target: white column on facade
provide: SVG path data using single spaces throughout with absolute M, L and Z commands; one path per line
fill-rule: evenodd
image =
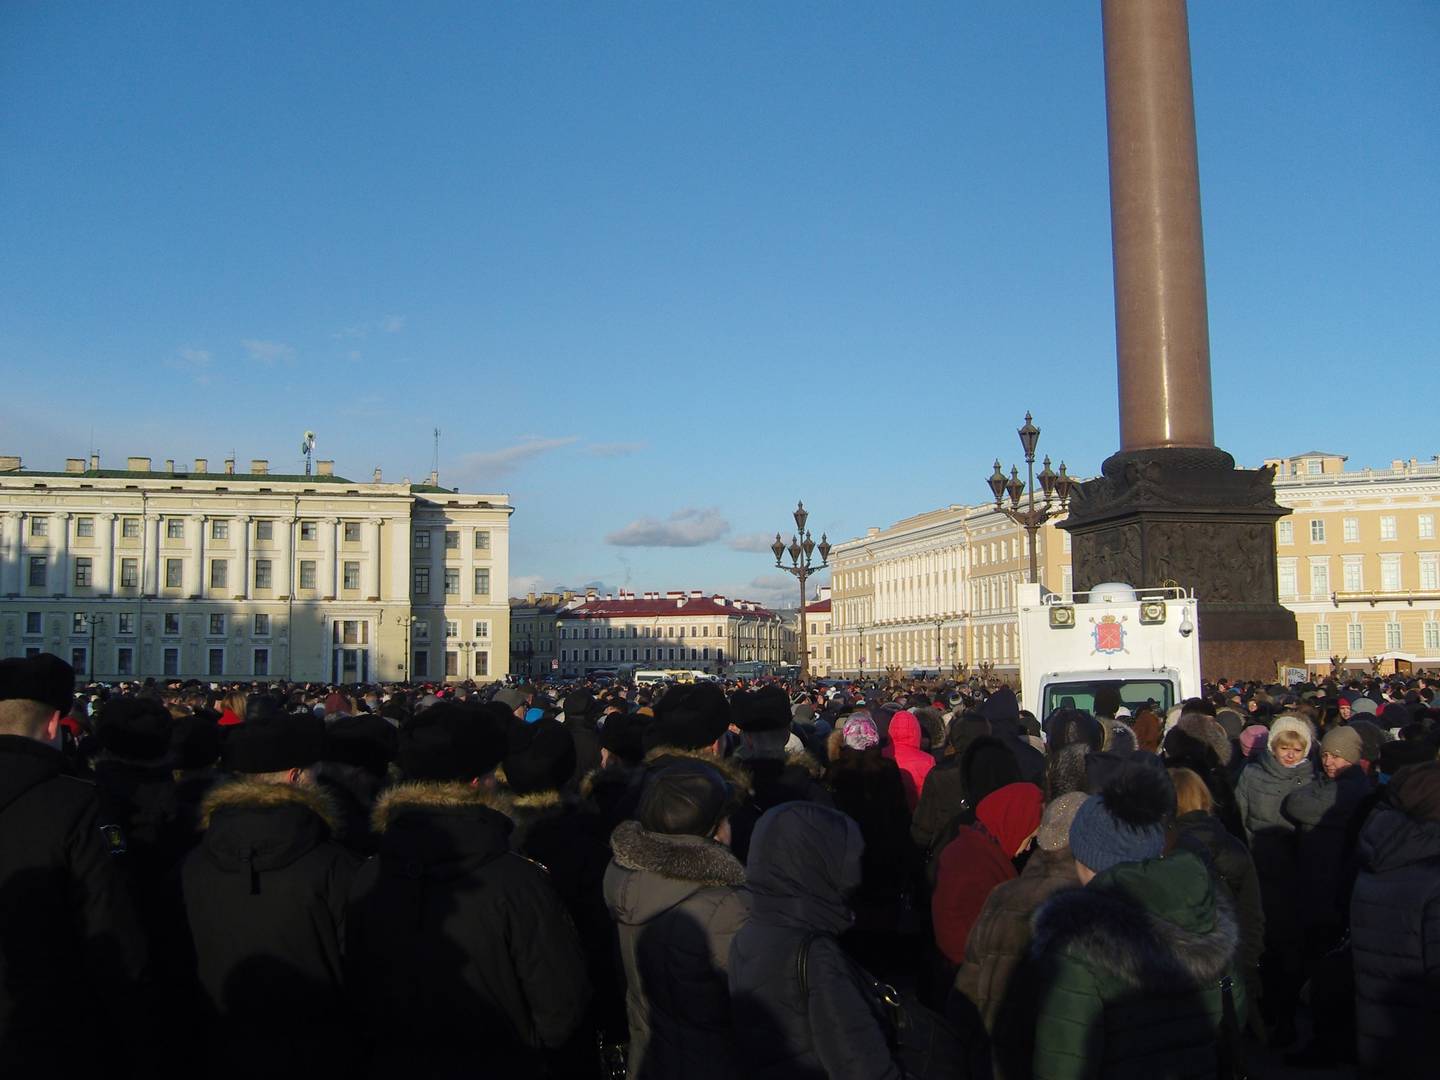
M 390 519 L 389 524 L 392 538 L 391 549 L 391 579 L 387 600 L 409 604 L 411 584 L 410 563 L 413 542 L 408 517 L 397 517 Z
M 239 581 L 232 583 L 231 596 L 247 598 L 251 596 L 252 578 L 250 559 L 250 542 L 251 518 L 247 515 L 240 515 L 235 520 L 237 534 L 237 558 Z
M 474 586 L 474 540 L 473 529 L 464 528 L 458 530 L 460 539 L 461 557 L 461 574 L 460 597 L 464 602 L 475 603 L 478 599 L 473 590 Z
M 293 595 L 292 570 L 294 563 L 294 534 L 295 522 L 293 516 L 275 520 L 272 526 L 278 545 L 272 566 L 276 598 L 285 598 Z
M 193 598 L 202 595 L 203 583 L 204 549 L 206 526 L 206 517 L 202 514 L 194 514 L 187 519 L 187 528 L 191 533 L 190 553 L 184 564 L 183 592 L 186 597 Z
M 341 587 L 343 583 L 343 565 L 344 559 L 341 544 L 344 525 L 342 521 L 336 520 L 333 529 L 334 537 L 332 541 L 333 563 L 333 578 L 330 586 L 333 596 L 338 598 L 341 594 Z
M 339 521 L 335 518 L 325 518 L 320 521 L 321 560 L 317 584 L 322 599 L 333 600 L 336 595 L 335 587 L 336 577 L 337 551 L 336 532 Z
M 3 550 L 0 550 L 0 595 L 17 595 L 20 591 L 24 572 L 23 567 L 22 536 L 23 538 L 22 515 L 18 512 L 11 511 L 4 514 L 3 521 Z
M 444 544 L 445 522 L 442 527 L 432 531 L 431 552 L 432 567 L 431 580 L 431 593 L 432 603 L 449 604 L 444 592 L 444 575 L 447 563 L 447 556 Z
M 381 537 L 381 523 L 379 518 L 370 518 L 365 521 L 364 532 L 364 558 L 361 577 L 362 595 L 366 600 L 379 598 L 380 563 L 381 555 L 380 541 Z
M 93 570 L 94 591 L 97 596 L 112 593 L 114 578 L 114 533 L 115 513 L 103 513 L 96 516 L 96 534 L 98 546 L 98 553 Z
M 147 513 L 144 517 L 144 528 L 143 541 L 144 545 L 143 560 L 144 567 L 142 583 L 142 595 L 152 596 L 158 593 L 159 567 L 159 514 Z
M 49 592 L 53 595 L 68 595 L 70 591 L 70 576 L 69 565 L 70 543 L 69 533 L 70 527 L 70 513 L 61 511 L 51 515 L 51 534 L 53 575 L 50 580 Z

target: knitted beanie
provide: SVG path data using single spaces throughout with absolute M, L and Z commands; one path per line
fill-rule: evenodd
M 1339 757 L 1352 764 L 1358 763 L 1363 755 L 1363 744 L 1359 734 L 1348 726 L 1339 726 L 1329 730 L 1321 741 L 1321 752 Z
M 1088 799 L 1077 811 L 1069 833 L 1070 845 L 1076 861 L 1098 874 L 1120 863 L 1138 862 L 1159 857 L 1164 851 L 1165 835 L 1164 820 L 1173 811 L 1175 798 L 1169 778 L 1160 770 L 1137 765 L 1131 765 L 1112 778 L 1098 794 Z

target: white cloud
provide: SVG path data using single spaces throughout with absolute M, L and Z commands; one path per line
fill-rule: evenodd
M 240 343 L 251 359 L 262 364 L 271 365 L 282 361 L 287 362 L 294 359 L 296 351 L 294 347 L 288 344 L 281 342 L 251 339 L 246 339 Z
M 741 592 L 741 598 L 754 600 L 772 609 L 783 607 L 795 608 L 799 601 L 799 585 L 791 575 L 778 573 L 758 576 L 752 579 Z
M 725 535 L 731 527 L 716 508 L 685 508 L 676 512 L 663 522 L 653 518 L 641 518 L 606 536 L 607 544 L 619 546 L 667 547 L 692 547 L 704 545 Z
M 575 443 L 577 437 L 539 438 L 528 437 L 519 443 L 496 450 L 470 453 L 459 458 L 456 468 L 462 474 L 489 477 L 506 475 L 530 459 Z
M 543 592 L 545 578 L 541 575 L 535 574 L 533 575 L 512 575 L 509 582 L 510 595 L 522 597 L 531 592 Z
M 339 328 L 331 334 L 332 339 L 344 341 L 364 339 L 372 333 L 398 334 L 404 330 L 407 320 L 407 316 L 396 314 L 388 314 L 377 320 L 361 322 Z
M 191 347 L 182 347 L 177 349 L 175 355 L 165 361 L 167 367 L 188 374 L 197 385 L 209 385 L 213 377 L 213 356 L 210 351 Z
M 587 453 L 595 457 L 608 458 L 622 457 L 637 453 L 645 449 L 648 444 L 641 442 L 612 442 L 610 443 L 594 443 L 586 448 Z
M 725 546 L 735 551 L 772 554 L 771 547 L 774 538 L 773 534 L 756 532 L 737 535 L 728 539 Z
M 380 328 L 384 333 L 393 334 L 401 332 L 405 328 L 406 317 L 402 315 L 395 315 L 391 314 L 384 317 L 380 322 Z

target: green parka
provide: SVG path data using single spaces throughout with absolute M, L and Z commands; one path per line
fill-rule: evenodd
M 1216 889 L 1203 862 L 1190 852 L 1176 852 L 1164 858 L 1118 865 L 1095 877 L 1087 887 L 1063 890 L 1050 898 L 1035 915 L 1033 949 L 1042 988 L 1036 1022 L 1034 1072 L 1035 1080 L 1199 1078 L 1214 1080 L 1223 1026 L 1222 977 L 1232 976 L 1239 935 L 1230 898 Z M 1244 985 L 1237 978 L 1233 990 L 1238 1024 L 1244 1026 Z

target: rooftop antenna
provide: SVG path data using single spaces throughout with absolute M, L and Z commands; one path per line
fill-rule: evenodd
M 431 484 L 438 484 L 438 472 L 440 456 L 440 444 L 441 430 L 437 427 L 433 429 L 433 450 L 431 476 Z
M 306 429 L 302 441 L 301 451 L 305 461 L 304 474 L 308 479 L 312 474 L 312 462 L 316 439 L 315 432 Z

